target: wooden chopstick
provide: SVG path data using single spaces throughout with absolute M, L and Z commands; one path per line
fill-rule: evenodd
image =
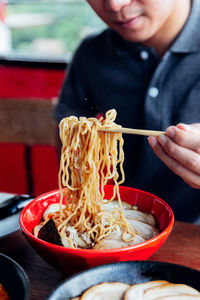
M 128 134 L 132 134 L 148 136 L 158 136 L 165 133 L 165 131 L 146 130 L 138 129 L 125 128 L 121 127 L 122 128 L 114 128 L 116 129 L 110 128 L 102 128 L 97 131 L 110 132 L 119 132 Z

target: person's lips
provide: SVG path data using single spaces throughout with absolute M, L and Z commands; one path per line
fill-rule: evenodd
M 125 28 L 131 28 L 140 20 L 141 16 L 142 15 L 137 15 L 137 16 L 130 18 L 127 19 L 122 21 L 118 21 L 114 22 L 114 24 L 120 27 Z

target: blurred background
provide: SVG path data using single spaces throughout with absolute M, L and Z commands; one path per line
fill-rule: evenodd
M 53 109 L 58 98 L 63 79 L 67 71 L 68 65 L 76 48 L 84 37 L 104 30 L 105 26 L 92 10 L 85 0 L 24 0 L 6 1 L 0 0 L 0 192 L 6 192 L 20 194 L 30 194 L 36 196 L 57 188 L 58 184 L 59 154 L 56 147 L 56 137 L 58 128 L 53 117 Z
M 98 32 L 104 28 L 105 26 L 99 18 L 93 12 L 85 0 L 53 0 L 43 1 L 45 0 L 22 1 L 18 0 L 5 2 L 0 1 L 0 17 L 1 21 L 0 30 L 1 41 L 0 44 L 0 53 L 9 57 L 15 57 L 31 59 L 40 58 L 40 59 L 59 60 L 63 59 L 69 61 L 74 50 L 82 39 L 89 34 Z

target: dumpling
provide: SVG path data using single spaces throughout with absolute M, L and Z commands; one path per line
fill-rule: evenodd
M 124 300 L 144 300 L 144 294 L 146 290 L 152 287 L 156 287 L 163 286 L 169 283 L 167 282 L 169 281 L 161 280 L 154 280 L 156 281 L 151 281 L 143 283 L 131 285 L 129 289 L 128 288 L 124 295 Z
M 109 299 L 121 300 L 125 291 L 126 291 L 129 286 L 129 285 L 124 283 L 118 282 L 104 282 L 106 283 L 101 283 L 90 288 L 85 291 L 80 298 L 82 300 L 111 300 Z
M 192 295 L 196 295 L 200 296 L 200 293 L 195 289 L 187 285 L 181 284 L 177 284 L 169 283 L 166 285 L 157 287 L 153 287 L 148 289 L 144 292 L 144 299 L 148 299 L 149 300 L 153 299 L 157 299 L 161 297 L 173 296 L 182 295 L 187 295 L 185 294 Z
M 131 285 L 129 289 L 125 292 L 123 300 L 162 300 L 167 299 L 165 300 L 194 299 L 199 299 L 200 297 L 200 293 L 195 289 L 187 285 L 183 284 L 174 284 L 164 280 L 160 280 L 162 281 L 151 281 L 144 283 L 139 284 Z
M 169 296 L 156 298 L 156 300 L 195 300 L 200 299 L 200 296 L 196 295 L 189 295 L 185 294 L 187 295 L 183 295 Z

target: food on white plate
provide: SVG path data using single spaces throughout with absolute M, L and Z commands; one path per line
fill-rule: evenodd
M 186 284 L 179 284 L 171 283 L 165 280 L 156 280 L 152 281 L 129 285 L 124 283 L 118 282 L 106 282 L 100 283 L 89 288 L 85 291 L 79 296 L 75 298 L 71 298 L 71 300 L 102 300 L 100 299 L 109 300 L 111 299 L 116 300 L 118 299 L 123 300 L 176 300 L 194 300 L 200 299 L 200 292 Z
M 141 300 L 145 298 L 145 292 L 150 288 L 154 287 L 158 287 L 166 285 L 168 282 L 169 281 L 161 280 L 158 280 L 154 281 L 150 281 L 148 282 L 131 285 L 129 289 L 127 289 L 124 295 L 124 300 L 129 300 L 134 299 Z
M 156 299 L 160 297 L 166 297 L 179 295 L 200 295 L 198 291 L 195 289 L 187 285 L 183 284 L 177 284 L 169 283 L 167 284 L 162 286 L 156 287 L 152 287 L 146 290 L 144 294 L 144 298 L 151 299 Z
M 187 285 L 183 284 L 177 284 L 171 283 L 167 281 L 150 281 L 146 283 L 132 285 L 131 287 L 126 290 L 123 300 L 142 300 L 165 299 L 167 297 L 183 296 L 187 295 L 192 296 L 197 296 L 200 300 L 200 293 L 195 289 Z
M 186 295 L 188 294 L 184 295 L 170 296 L 163 297 L 157 298 L 155 299 L 157 300 L 196 300 L 200 298 L 199 296 L 195 295 Z
M 121 300 L 123 295 L 125 291 L 129 286 L 129 285 L 124 283 L 118 282 L 108 282 L 104 283 L 101 283 L 90 288 L 85 291 L 80 298 L 82 300 L 106 300 L 114 299 L 117 300 Z

